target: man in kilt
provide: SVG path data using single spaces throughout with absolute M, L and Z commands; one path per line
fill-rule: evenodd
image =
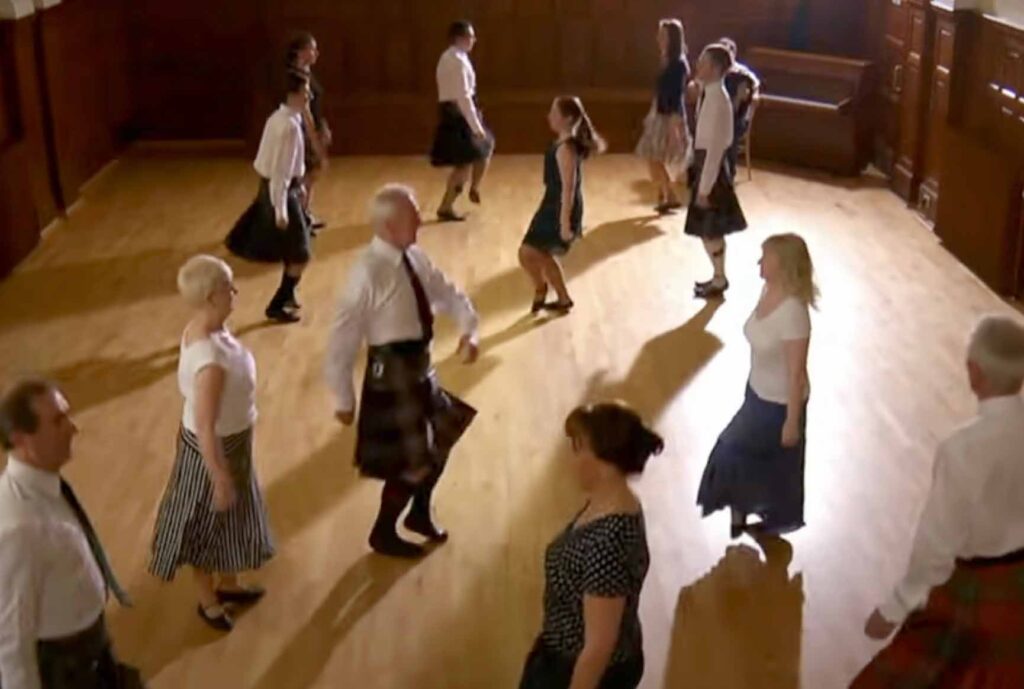
M 336 310 L 329 339 L 325 371 L 328 383 L 336 397 L 336 417 L 343 425 L 351 425 L 355 418 L 353 372 L 356 356 L 364 339 L 369 348 L 357 425 L 356 463 L 363 475 L 384 481 L 379 513 L 369 539 L 370 547 L 383 554 L 411 558 L 422 556 L 424 548 L 398 537 L 397 519 L 411 500 L 412 504 L 403 526 L 436 544 L 447 540 L 447 534 L 432 521 L 431 497 L 445 467 L 450 450 L 470 425 L 477 411 L 440 387 L 430 354 L 435 310 L 446 312 L 456 320 L 462 334 L 458 350 L 469 364 L 477 358 L 477 315 L 468 297 L 445 278 L 415 243 L 422 218 L 411 189 L 390 184 L 376 193 L 370 211 L 376 236 L 354 264 Z
M 1024 686 L 1024 405 L 1020 394 L 1024 380 L 1024 329 L 1017 318 L 987 317 L 978 324 L 969 344 L 967 367 L 971 387 L 980 404 L 978 416 L 949 437 L 938 448 L 930 490 L 914 543 L 907 572 L 889 600 L 872 613 L 864 630 L 869 637 L 882 640 L 902 625 L 894 640 L 855 678 L 851 689 L 1007 689 Z
M 445 222 L 465 220 L 455 212 L 453 206 L 466 184 L 470 180 L 469 198 L 474 203 L 480 204 L 479 187 L 487 170 L 495 145 L 494 136 L 485 126 L 475 100 L 476 76 L 469 55 L 475 45 L 476 37 L 473 26 L 467 21 L 456 21 L 449 28 L 450 47 L 441 55 L 436 70 L 439 106 L 439 118 L 431 153 L 431 164 L 436 167 L 452 167 L 444 196 L 437 212 L 438 219 Z
M 694 141 L 694 161 L 688 173 L 691 198 L 683 232 L 702 240 L 714 270 L 712 280 L 695 283 L 694 294 L 702 298 L 720 297 L 730 286 L 725 272 L 725 235 L 746 229 L 747 224 L 734 189 L 734 171 L 728 161 L 728 151 L 733 144 L 734 128 L 733 107 L 722 81 L 733 65 L 732 57 L 724 46 L 713 44 L 705 48 L 698 61 L 695 77 L 703 87 L 698 108 Z
M 261 179 L 257 197 L 238 220 L 226 238 L 225 244 L 233 254 L 247 260 L 283 264 L 281 283 L 265 310 L 267 319 L 283 323 L 292 323 L 300 320 L 298 312 L 301 307 L 296 298 L 295 290 L 311 257 L 311 230 L 305 210 L 306 190 L 302 182 L 306 173 L 303 131 L 303 118 L 308 109 L 311 95 L 308 78 L 300 73 L 288 72 L 285 102 L 268 118 L 263 131 L 254 167 Z

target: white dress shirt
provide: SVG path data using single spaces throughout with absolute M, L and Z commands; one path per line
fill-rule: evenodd
M 208 366 L 219 366 L 225 371 L 225 378 L 215 425 L 215 431 L 218 437 L 224 438 L 244 431 L 253 425 L 257 417 L 255 398 L 256 380 L 256 366 L 252 353 L 227 330 L 221 330 L 186 346 L 183 339 L 180 349 L 178 372 L 179 389 L 184 399 L 183 426 L 192 433 L 197 433 L 196 414 L 195 381 L 199 372 Z
M 704 85 L 703 95 L 697 118 L 694 146 L 696 150 L 706 150 L 706 155 L 698 188 L 699 195 L 706 196 L 710 194 L 719 174 L 725 153 L 733 143 L 733 110 L 731 102 L 721 79 Z
M 305 154 L 302 130 L 302 114 L 286 105 L 282 104 L 266 121 L 257 155 L 253 166 L 261 177 L 269 180 L 270 198 L 275 210 L 276 220 L 288 222 L 287 197 L 288 189 L 293 179 L 303 177 L 305 173 Z
M 423 334 L 412 284 L 403 265 L 402 251 L 376 236 L 352 267 L 347 284 L 337 304 L 329 338 L 325 371 L 327 382 L 336 397 L 337 411 L 354 411 L 353 371 L 356 357 L 364 340 L 371 346 L 422 338 Z M 469 298 L 449 281 L 418 246 L 412 245 L 406 252 L 434 312 L 445 312 L 455 319 L 462 333 L 476 343 L 478 316 Z
M 451 101 L 456 103 L 472 132 L 478 136 L 485 136 L 485 131 L 473 101 L 476 91 L 476 78 L 474 69 L 467 53 L 459 47 L 452 45 L 441 56 L 436 67 L 436 77 L 439 102 Z
M 879 608 L 883 617 L 892 623 L 901 623 L 911 611 L 924 606 L 932 588 L 944 584 L 951 576 L 957 558 L 998 557 L 1024 548 L 1024 400 L 1015 395 L 981 401 L 978 416 L 939 445 L 933 471 L 933 482 L 917 531 L 907 572 L 890 599 Z
M 59 475 L 34 468 L 11 456 L 0 478 L 0 680 L 4 689 L 40 689 L 36 647 L 37 641 L 63 638 L 85 630 L 95 623 L 105 609 L 106 586 L 85 534 L 71 508 L 61 495 Z

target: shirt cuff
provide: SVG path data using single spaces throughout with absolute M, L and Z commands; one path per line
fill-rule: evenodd
M 884 619 L 893 624 L 902 624 L 910 612 L 902 603 L 895 594 L 884 603 L 878 607 L 878 611 Z

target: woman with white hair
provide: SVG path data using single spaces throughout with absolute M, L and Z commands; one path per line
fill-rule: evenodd
M 234 309 L 236 290 L 231 269 L 223 260 L 203 254 L 187 260 L 178 273 L 179 291 L 194 311 L 181 339 L 178 382 L 185 404 L 177 442 L 177 454 L 156 522 L 150 572 L 169 582 L 181 565 L 193 566 L 199 601 L 198 614 L 210 627 L 227 632 L 234 626 L 227 604 L 251 604 L 262 598 L 263 588 L 240 586 L 237 573 L 258 569 L 275 554 L 266 511 L 252 462 L 252 427 L 257 415 L 255 403 L 256 370 L 252 353 L 230 333 L 225 322 Z
M 873 639 L 885 639 L 902 624 L 893 641 L 854 680 L 851 689 L 915 687 L 982 687 L 998 689 L 1022 686 L 1024 675 L 1024 553 L 1024 401 L 1020 395 L 1024 381 L 1024 329 L 1019 318 L 992 316 L 982 319 L 972 335 L 967 354 L 967 374 L 973 392 L 979 401 L 978 416 L 946 439 L 937 449 L 930 489 L 913 544 L 906 573 L 887 601 L 877 608 L 866 623 L 865 633 Z
M 751 369 L 743 405 L 719 438 L 711 454 L 696 498 L 705 516 L 725 507 L 731 510 L 731 537 L 736 538 L 748 528 L 764 535 L 779 535 L 803 527 L 805 426 L 809 386 L 806 366 L 811 330 L 809 310 L 816 302 L 818 292 L 814 283 L 812 262 L 804 240 L 795 234 L 779 234 L 765 240 L 760 266 L 765 285 L 758 304 L 743 328 L 751 347 Z M 747 527 L 747 516 L 758 515 L 762 521 L 754 527 Z
M 425 554 L 422 546 L 399 537 L 396 521 L 411 502 L 411 507 L 402 525 L 432 544 L 445 543 L 448 534 L 433 521 L 432 496 L 452 449 L 473 421 L 476 410 L 440 386 L 431 358 L 435 310 L 452 315 L 462 334 L 458 347 L 468 363 L 477 358 L 478 317 L 468 297 L 448 280 L 415 243 L 422 220 L 412 190 L 400 185 L 387 185 L 376 193 L 370 209 L 376 236 L 351 267 L 348 281 L 336 308 L 327 350 L 326 379 L 335 396 L 335 417 L 346 427 L 355 421 L 356 403 L 353 379 L 355 360 L 365 340 L 368 347 L 358 420 L 355 458 L 362 475 L 384 481 L 379 512 L 368 542 L 377 553 L 411 559 Z

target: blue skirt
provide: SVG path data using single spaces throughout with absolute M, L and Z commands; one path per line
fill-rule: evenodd
M 757 396 L 748 384 L 743 405 L 719 437 L 711 453 L 698 490 L 697 504 L 702 507 L 704 516 L 723 508 L 734 508 L 743 514 L 760 516 L 764 531 L 780 535 L 803 527 L 806 403 L 802 412 L 800 440 L 796 446 L 788 448 L 781 445 L 781 436 L 786 416 L 786 405 L 766 401 Z

